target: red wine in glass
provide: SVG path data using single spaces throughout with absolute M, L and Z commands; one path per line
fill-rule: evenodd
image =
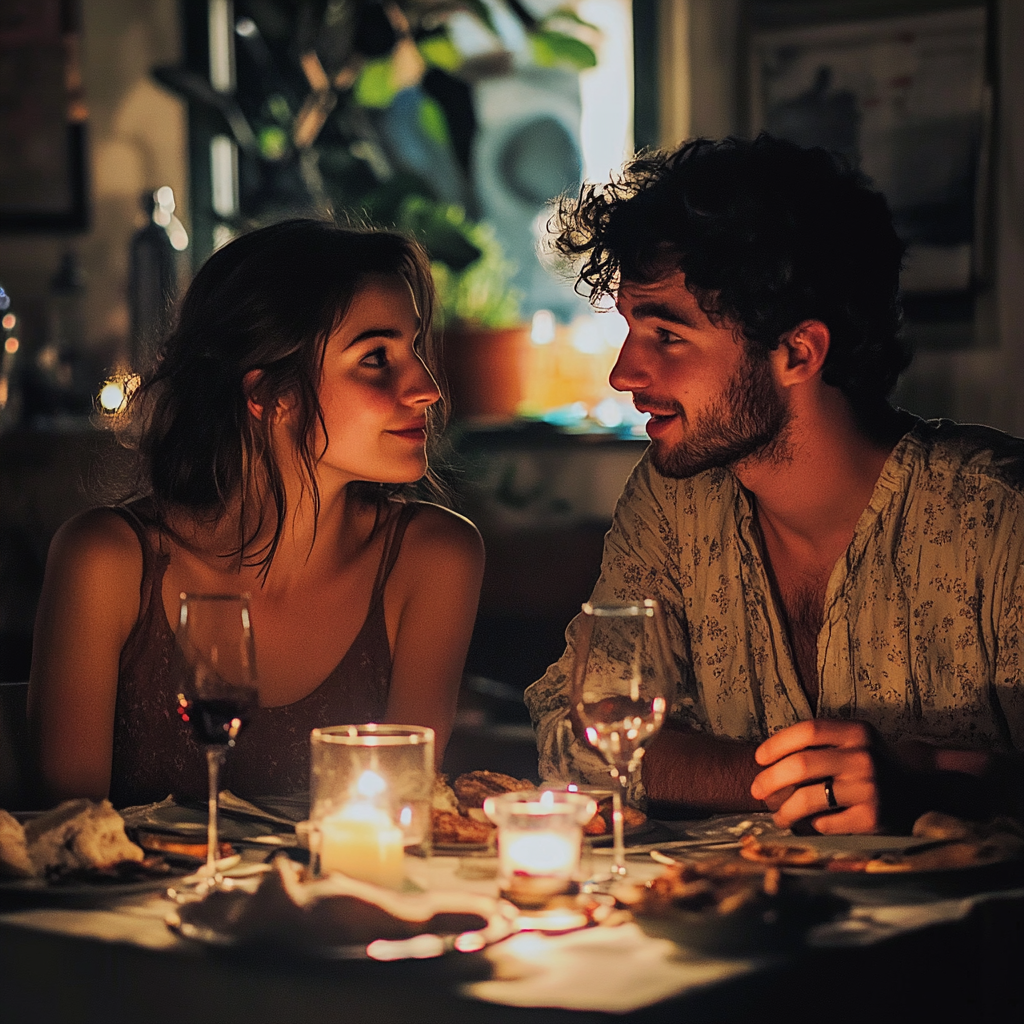
M 183 721 L 190 725 L 197 743 L 204 745 L 222 745 L 233 747 L 237 737 L 246 724 L 256 703 L 256 691 L 252 690 L 251 698 L 189 698 L 184 694 L 179 694 L 178 712 Z
M 183 594 L 176 637 L 183 661 L 178 696 L 178 714 L 192 729 L 196 739 L 205 749 L 208 768 L 208 849 L 206 877 L 200 887 L 203 892 L 220 887 L 221 880 L 217 872 L 219 775 L 228 749 L 232 747 L 258 701 L 255 665 L 255 650 L 247 594 Z

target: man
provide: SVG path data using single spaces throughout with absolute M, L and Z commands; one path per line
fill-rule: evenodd
M 690 142 L 673 154 L 642 154 L 607 186 L 585 186 L 578 199 L 561 201 L 557 248 L 582 265 L 580 280 L 596 303 L 610 294 L 630 329 L 609 381 L 648 414 L 651 443 L 623 491 L 608 537 L 593 603 L 658 597 L 665 607 L 678 682 L 669 717 L 631 783 L 634 796 L 699 812 L 771 809 L 780 827 L 808 822 L 820 832 L 869 832 L 902 827 L 929 808 L 964 815 L 1021 814 L 1024 735 L 1024 442 L 986 428 L 917 420 L 886 401 L 910 356 L 900 340 L 899 274 L 903 252 L 884 198 L 828 154 L 762 136 L 753 141 Z M 573 621 L 565 654 L 527 693 L 545 778 L 607 779 L 607 766 L 574 729 L 568 692 L 577 626 Z

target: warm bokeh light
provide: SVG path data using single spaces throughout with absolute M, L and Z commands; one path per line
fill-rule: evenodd
M 122 385 L 116 382 L 108 382 L 101 390 L 99 396 L 99 402 L 104 411 L 111 413 L 115 412 L 121 408 L 125 397 Z
M 554 341 L 556 334 L 556 322 L 553 314 L 550 310 L 542 309 L 534 313 L 531 326 L 531 340 L 534 345 L 547 345 Z
M 17 352 L 20 346 L 20 343 L 18 338 L 14 336 L 9 336 L 4 343 L 4 348 L 7 353 L 13 354 Z
M 626 321 L 614 310 L 606 313 L 583 315 L 568 325 L 557 324 L 549 312 L 542 309 L 535 314 L 530 330 L 530 343 L 523 357 L 523 400 L 519 409 L 520 414 L 542 417 L 565 426 L 580 424 L 589 417 L 603 427 L 618 429 L 631 424 L 636 415 L 629 398 L 613 391 L 608 383 L 608 377 L 627 333 Z
M 187 248 L 189 241 L 187 233 L 182 223 L 174 214 L 176 204 L 173 191 L 170 186 L 164 185 L 153 192 L 154 206 L 152 217 L 154 223 L 165 228 L 169 239 L 173 248 L 178 251 L 182 251 Z
M 101 408 L 105 413 L 112 414 L 119 412 L 124 406 L 129 396 L 138 384 L 140 379 L 137 375 L 125 375 L 107 381 L 99 392 L 98 400 Z
M 17 319 L 14 313 L 8 312 L 0 321 L 0 325 L 6 330 L 10 330 L 14 328 L 17 322 Z

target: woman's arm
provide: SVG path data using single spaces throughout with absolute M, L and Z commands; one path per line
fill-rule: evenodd
M 385 613 L 393 653 L 392 676 L 385 719 L 389 722 L 430 726 L 436 733 L 435 763 L 440 764 L 451 732 L 466 655 L 474 626 L 484 566 L 484 545 L 474 525 L 464 518 L 438 506 L 424 504 L 410 523 L 385 594 Z
M 77 516 L 62 526 L 51 543 L 35 625 L 28 705 L 29 723 L 42 797 L 53 801 L 74 797 L 104 798 L 109 793 L 115 704 L 121 650 L 138 616 L 142 570 L 141 547 L 131 527 L 116 513 L 97 508 Z

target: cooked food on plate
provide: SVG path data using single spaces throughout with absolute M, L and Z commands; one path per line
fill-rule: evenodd
M 616 899 L 630 910 L 644 933 L 661 938 L 668 938 L 692 947 L 728 954 L 801 942 L 807 927 L 830 919 L 849 905 L 845 900 L 831 893 L 813 893 L 800 889 L 794 879 L 786 879 L 779 867 L 760 865 L 734 858 L 667 866 L 662 875 L 643 885 L 624 885 L 615 890 Z
M 929 812 L 917 819 L 912 832 L 913 839 L 932 841 L 913 844 L 898 850 L 871 849 L 869 844 L 863 851 L 825 853 L 810 844 L 791 843 L 783 840 L 764 840 L 748 835 L 743 838 L 739 857 L 751 862 L 782 867 L 818 868 L 835 872 L 861 872 L 871 874 L 922 872 L 955 870 L 1005 862 L 1024 857 L 1024 829 L 1011 819 L 997 819 L 987 822 L 970 822 L 936 812 Z M 865 843 L 870 844 L 870 837 L 865 837 Z
M 821 863 L 825 858 L 811 846 L 776 842 L 763 842 L 754 836 L 747 833 L 741 841 L 740 856 L 749 861 L 773 866 L 808 866 Z
M 0 876 L 19 878 L 37 877 L 57 881 L 73 878 L 118 881 L 145 873 L 166 871 L 161 858 L 147 858 L 143 850 L 127 837 L 123 820 L 108 801 L 67 800 L 49 811 L 31 818 L 23 825 L 5 811 L 0 811 Z
M 143 849 L 177 856 L 189 857 L 203 861 L 207 859 L 208 845 L 204 842 L 189 842 L 166 835 L 147 832 L 137 832 L 137 839 Z M 218 846 L 218 857 L 223 858 L 233 855 L 235 851 L 231 844 L 222 841 Z
M 781 876 L 778 867 L 770 867 L 762 872 L 733 871 L 725 862 L 716 860 L 708 862 L 682 863 L 666 867 L 662 874 L 644 885 L 625 886 L 616 891 L 616 898 L 635 913 L 657 915 L 676 909 L 719 915 L 731 914 L 754 902 L 763 902 L 764 897 L 776 897 L 780 890 Z
M 525 792 L 539 788 L 537 783 L 498 772 L 478 770 L 461 774 L 450 785 L 445 775 L 436 775 L 432 801 L 433 813 L 433 840 L 435 844 L 483 844 L 489 842 L 496 829 L 483 812 L 483 804 L 488 797 L 510 792 Z M 612 801 L 609 793 L 598 801 L 598 808 L 593 818 L 584 827 L 584 834 L 592 837 L 610 835 L 612 831 Z M 624 826 L 627 831 L 638 827 L 647 821 L 646 814 L 634 808 L 623 806 Z
M 490 842 L 496 831 L 492 824 L 479 821 L 456 813 L 435 810 L 432 811 L 433 843 L 441 845 L 484 845 Z
M 458 801 L 460 812 L 482 821 L 488 820 L 482 809 L 485 800 L 489 797 L 511 792 L 529 791 L 537 788 L 536 784 L 529 780 L 516 778 L 502 773 L 481 770 L 465 773 L 454 780 L 453 788 Z
M 598 808 L 593 818 L 583 826 L 585 835 L 593 837 L 611 835 L 613 830 L 612 816 L 613 812 L 613 805 L 612 798 L 609 794 L 598 801 Z M 624 831 L 628 832 L 638 828 L 647 822 L 647 817 L 641 810 L 625 805 L 622 807 Z
M 22 824 L 7 811 L 0 809 L 0 877 L 25 878 L 35 876 L 35 870 L 29 854 Z

